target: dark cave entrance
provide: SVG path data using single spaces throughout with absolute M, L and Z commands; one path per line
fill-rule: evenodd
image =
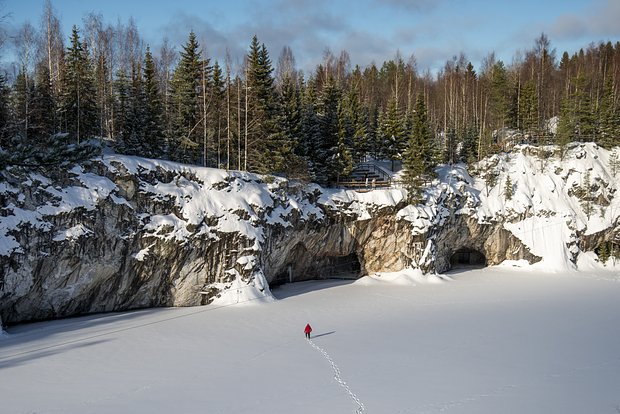
M 486 258 L 483 253 L 473 249 L 463 248 L 454 252 L 450 258 L 450 269 L 467 268 L 481 268 L 486 266 L 487 264 Z
M 312 280 L 325 280 L 329 279 L 352 280 L 359 279 L 361 272 L 361 265 L 358 257 L 356 253 L 352 253 L 344 256 L 333 256 L 311 257 L 307 255 L 299 257 L 297 261 L 287 264 L 285 268 L 269 283 L 270 287 L 274 288 L 284 284 Z
M 324 261 L 318 273 L 320 279 L 356 279 L 360 277 L 361 267 L 357 254 L 353 253 L 346 256 L 330 256 L 323 258 Z

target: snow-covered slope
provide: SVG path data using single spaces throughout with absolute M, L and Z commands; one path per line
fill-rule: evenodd
M 620 329 L 620 283 L 608 273 L 583 273 L 570 277 L 513 269 L 491 268 L 452 274 L 453 282 L 412 286 L 383 282 L 311 281 L 286 285 L 273 292 L 280 300 L 268 304 L 144 310 L 133 312 L 105 314 L 14 326 L 0 342 L 0 413 L 92 414 L 127 413 L 354 414 L 359 406 L 338 380 L 344 382 L 365 408 L 362 414 L 550 414 L 616 413 L 620 403 Z M 313 326 L 313 342 L 325 352 L 329 359 L 304 339 L 303 328 L 308 321 Z
M 408 206 L 404 189 L 378 190 L 366 193 L 322 188 L 274 177 L 197 167 L 112 154 L 74 167 L 71 171 L 28 171 L 15 168 L 2 171 L 0 229 L 0 317 L 9 322 L 95 312 L 155 306 L 181 306 L 272 299 L 268 285 L 340 274 L 355 275 L 419 268 L 428 273 L 450 269 L 458 252 L 476 252 L 490 265 L 509 260 L 526 260 L 546 271 L 599 267 L 592 253 L 601 243 L 610 241 L 619 234 L 620 201 L 617 196 L 618 178 L 610 174 L 610 153 L 592 143 L 573 145 L 562 160 L 553 154 L 554 148 L 517 147 L 510 153 L 486 158 L 471 173 L 462 165 L 440 167 L 437 180 L 427 188 L 425 205 Z
M 610 172 L 609 151 L 592 144 L 574 144 L 563 159 L 553 155 L 554 147 L 541 148 L 526 146 L 516 147 L 512 153 L 494 156 L 484 161 L 478 168 L 495 173 L 496 184 L 488 188 L 484 180 L 475 180 L 475 187 L 479 190 L 480 204 L 474 213 L 480 222 L 503 220 L 505 228 L 524 243 L 532 253 L 542 258 L 541 267 L 559 271 L 575 268 L 577 256 L 589 247 L 583 242 L 589 237 L 613 228 L 609 236 L 620 235 L 620 198 L 617 193 L 620 181 L 620 176 L 613 176 Z M 507 197 L 507 182 L 511 188 L 511 197 Z

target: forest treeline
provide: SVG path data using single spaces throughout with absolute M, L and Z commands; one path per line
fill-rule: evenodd
M 157 52 L 145 44 L 132 20 L 125 24 L 107 25 L 100 15 L 88 14 L 80 27 L 74 26 L 69 39 L 61 32 L 59 20 L 48 0 L 37 28 L 26 22 L 12 39 L 2 39 L 15 55 L 14 74 L 0 73 L 0 157 L 5 165 L 48 165 L 88 153 L 93 136 L 103 140 L 121 153 L 173 160 L 198 165 L 290 176 L 328 184 L 349 173 L 355 163 L 369 156 L 400 161 L 407 167 L 407 178 L 412 184 L 429 177 L 438 162 L 472 162 L 504 148 L 502 130 L 520 130 L 523 141 L 566 145 L 572 141 L 593 141 L 606 148 L 620 144 L 620 42 L 593 43 L 575 53 L 557 53 L 544 33 L 536 37 L 530 50 L 516 53 L 511 62 L 503 62 L 490 53 L 477 71 L 464 53 L 450 58 L 438 73 L 419 72 L 414 56 L 405 58 L 398 54 L 379 65 L 352 66 L 346 50 L 336 55 L 327 50 L 313 72 L 303 73 L 296 68 L 293 51 L 285 46 L 274 63 L 267 48 L 256 36 L 250 41 L 244 61 L 234 65 L 230 56 L 222 62 L 210 58 L 192 31 L 178 50 L 165 39 Z M 555 116 L 559 124 L 550 127 Z

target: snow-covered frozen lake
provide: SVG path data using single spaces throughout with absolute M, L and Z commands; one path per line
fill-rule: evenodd
M 613 273 L 548 274 L 493 268 L 451 274 L 453 281 L 413 286 L 377 283 L 331 281 L 298 283 L 275 290 L 276 303 L 251 303 L 222 307 L 161 309 L 101 315 L 12 327 L 0 340 L 0 413 L 13 413 L 255 413 L 355 413 L 359 407 L 345 388 L 334 379 L 335 370 L 319 347 L 337 364 L 341 378 L 364 406 L 364 413 L 580 413 L 619 413 L 620 404 L 620 277 Z M 317 349 L 304 339 L 303 328 L 310 321 Z

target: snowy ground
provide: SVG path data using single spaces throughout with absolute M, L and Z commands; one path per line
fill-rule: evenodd
M 12 327 L 0 340 L 0 412 L 5 413 L 269 413 L 353 413 L 359 408 L 347 390 L 334 379 L 335 372 L 327 357 L 335 363 L 341 378 L 365 407 L 364 413 L 618 413 L 620 406 L 620 276 L 612 272 L 549 274 L 494 268 L 452 274 L 454 281 L 410 286 L 364 281 L 349 283 L 339 281 L 309 282 L 285 286 L 273 291 L 279 302 L 229 306 L 148 310 L 71 319 Z M 315 348 L 303 338 L 305 322 L 313 324 Z

